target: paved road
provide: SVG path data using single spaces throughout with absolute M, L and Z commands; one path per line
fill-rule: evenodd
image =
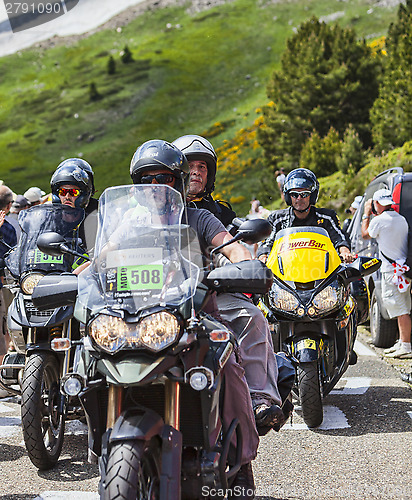
M 254 463 L 258 500 L 299 499 L 412 499 L 412 393 L 409 386 L 401 381 L 397 371 L 380 357 L 380 350 L 372 349 L 365 342 L 357 344 L 358 364 L 350 368 L 335 390 L 326 398 L 324 423 L 318 430 L 309 430 L 301 420 L 299 407 L 295 409 L 292 424 L 288 424 L 278 433 L 272 432 L 261 440 L 258 457 Z M 52 471 L 38 472 L 31 464 L 25 451 L 20 426 L 19 406 L 15 398 L 0 401 L 0 500 L 41 499 L 58 500 L 62 499 L 97 500 L 98 467 L 87 463 L 85 428 L 78 422 L 71 423 L 68 428 L 63 450 L 58 466 Z

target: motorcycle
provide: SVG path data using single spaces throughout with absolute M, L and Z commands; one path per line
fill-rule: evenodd
M 41 470 L 49 469 L 55 465 L 59 457 L 63 443 L 65 423 L 69 410 L 73 415 L 81 408 L 79 404 L 62 395 L 60 391 L 60 380 L 70 369 L 74 354 L 70 350 L 63 355 L 55 352 L 52 348 L 56 338 L 79 338 L 79 323 L 73 320 L 73 306 L 55 307 L 49 303 L 46 309 L 41 311 L 35 307 L 32 301 L 32 294 L 36 285 L 44 275 L 59 275 L 72 270 L 73 255 L 49 256 L 40 251 L 36 245 L 39 234 L 49 231 L 56 231 L 63 237 L 67 247 L 77 253 L 77 227 L 82 222 L 84 215 L 83 209 L 77 209 L 62 205 L 38 205 L 22 212 L 18 218 L 22 231 L 19 244 L 6 255 L 5 264 L 10 274 L 15 280 L 14 288 L 15 294 L 8 311 L 8 328 L 16 351 L 7 354 L 0 369 L 2 382 L 10 390 L 12 384 L 19 384 L 21 388 L 21 417 L 24 440 L 29 457 L 33 464 Z
M 203 311 L 212 290 L 264 293 L 270 288 L 272 273 L 259 261 L 247 261 L 206 271 L 196 233 L 181 221 L 184 207 L 180 194 L 168 185 L 150 185 L 118 186 L 105 190 L 99 201 L 99 226 L 95 247 L 95 256 L 89 267 L 80 273 L 76 285 L 69 276 L 62 276 L 66 285 L 65 292 L 60 294 L 61 304 L 75 301 L 75 317 L 85 324 L 85 337 L 77 342 L 82 344 L 82 355 L 62 386 L 62 390 L 77 393 L 85 412 L 89 431 L 89 462 L 99 462 L 101 478 L 99 487 L 101 498 L 158 498 L 171 500 L 183 498 L 203 498 L 206 490 L 226 491 L 240 467 L 243 437 L 237 417 L 225 425 L 222 402 L 225 383 L 222 373 L 236 344 L 231 333 L 225 326 Z M 234 240 L 260 241 L 270 233 L 270 225 L 265 221 L 249 221 L 240 227 Z M 48 303 L 56 293 L 56 279 L 48 275 L 40 281 L 32 297 L 38 307 Z M 55 234 L 43 234 L 37 243 L 46 252 L 57 256 L 63 251 Z
M 367 289 L 362 277 L 374 272 L 381 266 L 381 260 L 374 258 L 359 257 L 351 264 L 343 264 L 326 231 L 318 227 L 292 227 L 279 231 L 267 261 L 267 265 L 275 275 L 271 289 L 260 301 L 259 306 L 272 326 L 274 348 L 287 352 L 296 362 L 296 377 L 294 391 L 300 402 L 303 419 L 309 428 L 319 427 L 323 420 L 323 399 L 333 389 L 350 364 L 356 364 L 356 353 L 353 351 L 358 320 L 365 321 L 369 302 Z M 355 296 L 351 295 L 351 283 L 357 284 L 352 289 L 357 292 Z

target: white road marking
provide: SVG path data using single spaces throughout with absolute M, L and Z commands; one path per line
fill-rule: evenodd
M 361 356 L 377 356 L 376 352 L 369 348 L 359 341 L 355 339 L 354 349 L 357 354 Z
M 20 418 L 16 417 L 1 417 L 0 420 L 0 438 L 9 437 L 13 436 L 19 432 L 20 432 L 21 420 Z
M 351 428 L 343 411 L 338 408 L 334 406 L 329 406 L 325 405 L 323 408 L 323 423 L 316 429 L 323 430 L 330 430 L 334 429 Z M 305 423 L 293 423 L 287 422 L 282 429 L 301 430 L 309 429 Z M 298 411 L 300 407 L 295 407 Z
M 346 380 L 346 384 L 344 388 L 332 390 L 330 393 L 332 395 L 361 395 L 367 392 L 371 384 L 372 379 L 365 377 L 350 377 L 346 378 L 341 378 L 342 381 Z
M 0 404 L 0 413 L 9 413 L 14 411 L 14 409 L 8 406 L 1 403 Z
M 412 420 L 412 411 L 407 411 L 407 413 Z
M 98 493 L 89 492 L 73 491 L 45 491 L 38 496 L 33 500 L 73 500 L 74 497 L 77 500 L 98 500 L 99 498 Z

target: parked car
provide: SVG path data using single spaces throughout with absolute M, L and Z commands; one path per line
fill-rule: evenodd
M 353 252 L 361 256 L 374 257 L 379 257 L 378 246 L 375 239 L 363 239 L 361 233 L 361 225 L 365 202 L 371 199 L 376 190 L 384 188 L 391 190 L 394 203 L 393 208 L 406 218 L 410 229 L 412 225 L 412 172 L 404 172 L 402 168 L 396 167 L 385 171 L 376 176 L 367 187 L 359 207 L 348 226 L 347 233 L 350 239 Z M 373 344 L 378 347 L 388 347 L 393 345 L 398 337 L 397 321 L 389 319 L 388 313 L 382 300 L 381 283 L 381 272 L 379 270 L 366 278 L 371 299 L 370 314 L 370 327 Z

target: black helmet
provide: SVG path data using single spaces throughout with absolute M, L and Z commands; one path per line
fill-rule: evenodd
M 92 196 L 95 192 L 94 179 L 94 173 L 90 164 L 86 161 L 80 158 L 70 158 L 61 162 L 58 166 L 56 170 L 64 166 L 78 166 L 88 174 L 91 181 L 92 186 L 92 190 L 91 194 Z
M 59 188 L 64 185 L 72 185 L 76 186 L 80 189 L 81 193 L 76 199 L 75 203 L 75 207 L 84 208 L 88 205 L 92 192 L 92 182 L 87 172 L 75 164 L 71 164 L 63 165 L 61 163 L 52 176 L 50 184 L 51 184 L 52 198 L 52 203 L 62 203 L 58 195 Z
M 208 172 L 207 183 L 205 189 L 205 194 L 208 194 L 212 193 L 215 187 L 215 182 L 217 163 L 217 156 L 211 143 L 206 139 L 198 135 L 184 135 L 173 141 L 173 144 L 184 153 L 188 161 L 195 160 L 201 160 L 207 162 Z
M 318 198 L 319 190 L 319 183 L 314 173 L 308 169 L 304 168 L 298 168 L 293 170 L 286 176 L 283 188 L 284 195 L 285 201 L 289 207 L 292 203 L 289 193 L 292 190 L 298 188 L 305 188 L 311 191 L 310 200 L 310 205 L 315 205 Z
M 177 178 L 175 185 L 175 189 L 179 191 L 184 198 L 186 196 L 187 182 L 189 174 L 189 166 L 185 155 L 174 145 L 163 140 L 149 140 L 138 147 L 133 156 L 130 165 L 130 174 L 134 184 L 140 184 L 141 178 L 145 171 L 155 168 L 166 168 L 172 172 Z

